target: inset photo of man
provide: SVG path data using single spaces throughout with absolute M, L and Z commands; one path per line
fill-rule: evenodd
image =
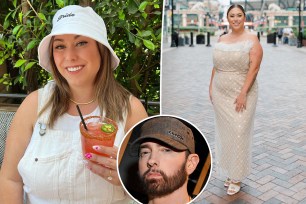
M 203 134 L 193 125 L 184 119 L 173 116 L 162 115 L 149 118 L 137 124 L 125 138 L 121 144 L 119 151 L 119 157 L 118 164 L 120 179 L 127 192 L 139 203 L 169 203 L 184 204 L 192 202 L 204 189 L 209 179 L 211 171 L 211 153 L 210 148 Z

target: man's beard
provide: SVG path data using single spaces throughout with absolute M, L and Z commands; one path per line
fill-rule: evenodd
M 172 176 L 167 176 L 163 171 L 159 170 L 150 170 L 150 169 L 145 172 L 141 178 L 145 193 L 151 198 L 162 197 L 172 193 L 173 192 L 183 186 L 187 179 L 187 173 L 185 167 L 186 162 L 184 162 L 184 163 L 178 171 Z M 154 179 L 156 178 L 151 179 L 147 179 L 146 176 L 149 172 L 155 172 L 161 174 L 162 178 L 160 179 Z

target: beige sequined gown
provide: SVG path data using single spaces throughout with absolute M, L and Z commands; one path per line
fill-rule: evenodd
M 213 56 L 213 61 L 215 70 L 215 73 L 212 84 L 212 97 L 215 114 L 216 140 L 216 160 L 217 172 L 221 175 L 240 181 L 250 174 L 251 162 L 251 149 L 253 130 L 254 118 L 257 100 L 257 82 L 256 80 L 247 95 L 247 99 L 246 110 L 242 112 L 236 112 L 234 103 L 245 81 L 249 66 L 249 53 L 253 44 L 252 41 L 243 41 L 241 42 L 228 44 L 220 42 L 215 45 Z

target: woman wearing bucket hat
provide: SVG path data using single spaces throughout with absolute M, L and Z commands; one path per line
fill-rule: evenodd
M 71 5 L 57 11 L 53 19 L 53 27 L 51 33 L 42 40 L 38 48 L 39 64 L 53 75 L 54 81 L 49 82 L 45 87 L 30 94 L 24 101 L 16 113 L 7 140 L 5 156 L 0 175 L 0 203 L 21 203 L 24 198 L 23 192 L 28 203 L 125 203 L 129 200 L 119 182 L 116 166 L 117 148 L 125 133 L 136 123 L 147 116 L 141 102 L 116 82 L 112 71 L 119 65 L 119 59 L 107 41 L 107 32 L 103 19 L 99 16 L 89 7 L 83 7 Z M 97 146 L 93 147 L 97 152 L 109 154 L 110 158 L 91 154 L 84 163 L 81 147 L 79 126 L 80 118 L 75 105 L 78 104 L 84 116 L 99 115 L 114 119 L 119 124 L 114 147 Z

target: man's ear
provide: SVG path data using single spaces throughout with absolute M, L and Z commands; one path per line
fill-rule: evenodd
M 193 172 L 196 168 L 199 162 L 199 156 L 196 154 L 192 154 L 188 155 L 188 156 L 186 164 L 186 171 L 188 175 L 192 174 Z

